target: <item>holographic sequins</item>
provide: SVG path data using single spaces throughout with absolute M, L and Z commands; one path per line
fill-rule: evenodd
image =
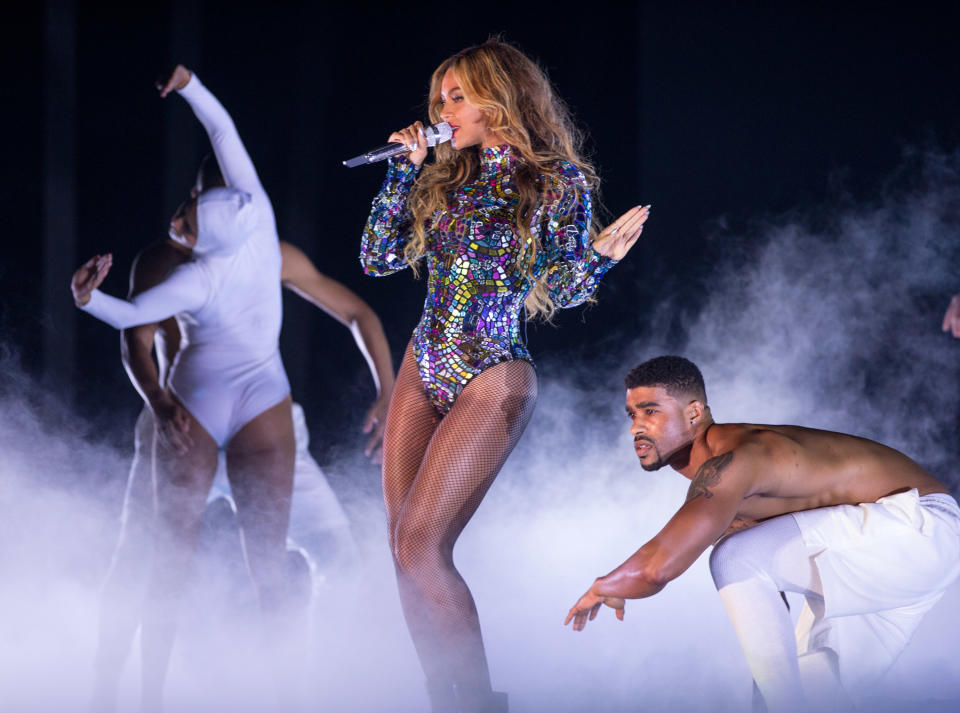
M 428 226 L 426 259 L 429 277 L 423 315 L 413 334 L 414 352 L 427 395 L 439 411 L 445 414 L 471 378 L 496 363 L 517 359 L 533 360 L 520 335 L 520 310 L 534 283 L 517 264 L 522 239 L 516 228 L 516 209 L 519 199 L 513 176 L 519 160 L 508 145 L 481 149 L 481 169 L 475 180 L 463 186 L 451 197 L 448 208 L 433 215 Z M 532 269 L 533 279 L 543 278 L 556 307 L 577 306 L 593 293 L 599 280 L 616 262 L 594 252 L 589 241 L 591 201 L 582 173 L 574 165 L 561 161 L 559 178 L 546 190 L 546 198 L 531 220 L 531 230 L 540 237 L 541 248 Z M 403 254 L 412 223 L 405 204 L 417 170 L 408 160 L 391 158 L 386 179 L 375 200 L 363 235 L 360 260 L 366 274 L 386 275 L 408 266 Z

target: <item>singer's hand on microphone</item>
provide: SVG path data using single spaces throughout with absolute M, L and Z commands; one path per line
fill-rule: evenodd
M 423 125 L 419 120 L 409 126 L 393 133 L 388 137 L 388 142 L 402 143 L 411 149 L 407 156 L 410 161 L 416 166 L 420 166 L 426 158 L 427 152 L 427 147 L 426 138 L 423 133 Z

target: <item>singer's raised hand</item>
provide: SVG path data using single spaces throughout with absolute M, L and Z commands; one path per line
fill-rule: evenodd
M 419 120 L 409 126 L 392 133 L 387 141 L 393 143 L 402 143 L 408 147 L 410 151 L 407 155 L 408 159 L 417 166 L 421 165 L 425 159 L 427 154 L 427 143 L 423 131 L 423 125 Z
M 158 82 L 156 86 L 160 93 L 161 98 L 166 98 L 170 91 L 183 89 L 189 82 L 192 76 L 189 70 L 182 65 L 177 65 L 172 72 L 169 78 L 164 82 Z
M 651 205 L 633 207 L 604 229 L 600 233 L 594 240 L 593 245 L 594 250 L 602 255 L 617 260 L 621 260 L 637 241 L 643 229 L 644 224 L 649 217 Z

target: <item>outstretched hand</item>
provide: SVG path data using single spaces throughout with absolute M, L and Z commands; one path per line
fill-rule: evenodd
M 953 337 L 960 338 L 960 293 L 952 297 L 943 319 L 942 327 L 942 331 L 950 332 Z
M 112 254 L 105 255 L 96 255 L 89 260 L 76 270 L 71 281 L 71 289 L 75 303 L 79 307 L 86 305 L 90 298 L 90 293 L 101 285 L 112 265 Z
M 569 611 L 563 625 L 567 625 L 572 621 L 574 631 L 582 631 L 588 621 L 592 621 L 596 616 L 602 604 L 614 608 L 617 619 L 623 621 L 625 612 L 625 599 L 617 597 L 605 597 L 594 594 L 591 587 Z
M 597 253 L 616 260 L 621 260 L 634 245 L 642 232 L 644 224 L 649 217 L 651 206 L 636 206 L 630 209 L 610 225 L 603 229 L 593 242 L 593 248 Z
M 192 76 L 189 70 L 182 65 L 177 65 L 172 72 L 169 78 L 164 82 L 157 82 L 157 88 L 160 92 L 161 98 L 166 98 L 171 91 L 183 89 L 188 83 Z
M 390 399 L 388 394 L 382 394 L 367 411 L 363 427 L 363 433 L 370 434 L 364 449 L 364 455 L 370 459 L 371 463 L 382 464 L 382 444 L 387 412 Z

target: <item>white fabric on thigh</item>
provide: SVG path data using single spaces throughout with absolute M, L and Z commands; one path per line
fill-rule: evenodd
M 836 506 L 794 513 L 808 553 L 813 557 L 822 580 L 826 610 L 822 616 L 802 617 L 796 635 L 802 649 L 831 648 L 838 656 L 839 672 L 845 688 L 855 696 L 874 683 L 891 666 L 910 639 L 924 614 L 935 604 L 960 572 L 960 509 L 952 497 L 943 493 L 920 497 L 915 489 L 864 504 Z
M 294 488 L 294 497 L 291 509 L 290 524 L 290 537 L 296 542 L 308 542 L 314 533 L 341 530 L 349 531 L 349 521 L 343 508 L 321 468 L 309 451 L 309 433 L 302 408 L 299 404 L 293 403 L 293 421 L 296 440 L 296 454 Z
M 797 523 L 791 517 L 777 517 L 724 539 L 714 548 L 710 558 L 711 571 L 720 596 L 737 634 L 752 674 L 770 713 L 806 710 L 808 698 L 805 692 L 798 663 L 796 641 L 790 614 L 780 595 L 781 590 L 802 593 L 821 610 L 819 577 L 804 544 Z

